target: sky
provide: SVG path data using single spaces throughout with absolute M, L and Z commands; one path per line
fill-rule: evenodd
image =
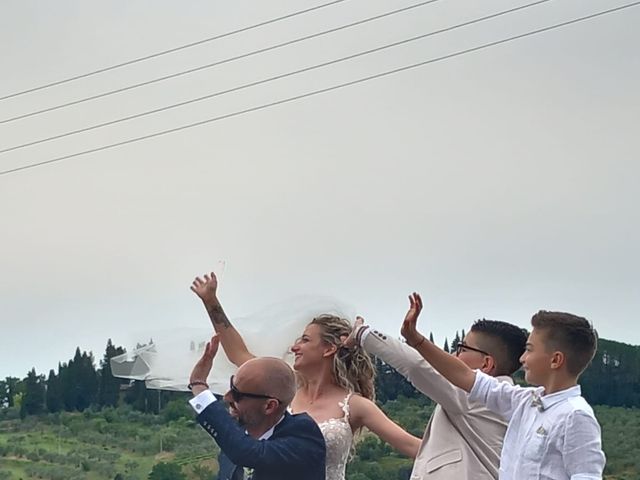
M 418 326 L 441 342 L 481 317 L 505 320 L 527 328 L 532 314 L 541 309 L 569 311 L 589 318 L 604 338 L 640 345 L 635 315 L 640 309 L 639 152 L 640 6 L 606 16 L 325 93 L 154 138 L 0 176 L 0 376 L 24 376 L 32 368 L 43 374 L 72 357 L 77 346 L 101 359 L 108 339 L 129 349 L 138 340 L 165 329 L 206 327 L 209 319 L 188 286 L 194 277 L 225 263 L 219 294 L 230 318 L 257 314 L 269 304 L 285 305 L 293 295 L 329 296 L 345 302 L 375 326 L 397 336 L 412 290 L 422 293 L 426 305 Z M 88 2 L 64 0 L 57 2 L 8 2 L 0 19 L 0 97 L 241 28 L 324 3 L 320 0 L 257 2 L 189 1 Z M 409 38 L 524 4 L 509 0 L 451 2 L 442 0 L 397 15 L 181 77 L 25 119 L 0 124 L 0 150 L 249 83 Z M 625 1 L 553 0 L 515 13 L 337 64 L 119 124 L 0 154 L 0 171 L 35 163 L 235 112 L 391 70 L 621 5 Z M 413 4 L 406 1 L 346 0 L 319 10 L 98 75 L 0 101 L 0 120 L 214 62 Z

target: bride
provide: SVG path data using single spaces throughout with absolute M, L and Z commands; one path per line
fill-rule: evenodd
M 344 480 L 346 465 L 353 447 L 354 433 L 365 427 L 405 455 L 415 458 L 420 444 L 420 439 L 409 434 L 387 417 L 374 403 L 373 366 L 369 356 L 359 348 L 348 349 L 342 345 L 352 329 L 348 321 L 334 315 L 320 315 L 312 320 L 306 327 L 301 337 L 290 348 L 295 357 L 293 367 L 298 377 L 298 389 L 291 405 L 292 414 L 305 412 L 317 422 L 325 438 L 327 452 L 326 465 L 326 480 Z M 195 279 L 190 289 L 202 300 L 229 360 L 238 367 L 255 356 L 247 349 L 244 340 L 228 319 L 217 297 L 217 277 L 212 273 Z

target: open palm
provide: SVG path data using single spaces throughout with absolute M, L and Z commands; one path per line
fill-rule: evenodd
M 401 334 L 410 344 L 414 344 L 421 338 L 421 334 L 417 330 L 417 320 L 423 307 L 422 299 L 419 294 L 414 292 L 409 297 L 410 307 L 406 315 L 401 328 Z
M 190 288 L 199 297 L 206 303 L 207 302 L 215 301 L 216 299 L 218 283 L 217 279 L 214 273 L 212 272 L 209 274 L 205 274 L 204 278 L 196 277 L 192 284 Z

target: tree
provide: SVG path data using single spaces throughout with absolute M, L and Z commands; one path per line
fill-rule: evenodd
M 13 407 L 15 404 L 15 396 L 21 392 L 22 383 L 19 378 L 13 377 L 6 377 L 4 381 L 0 381 L 0 407 Z
M 189 407 L 187 402 L 185 398 L 180 398 L 169 401 L 166 405 L 162 411 L 164 419 L 168 422 L 175 421 L 181 418 L 185 418 L 189 419 L 193 418 L 193 410 Z
M 66 411 L 72 411 L 75 409 L 76 401 L 76 391 L 75 386 L 76 382 L 75 375 L 75 370 L 72 359 L 69 363 L 63 363 L 58 370 L 58 375 L 62 394 L 63 406 Z
M 72 411 L 76 410 L 82 411 L 95 402 L 98 390 L 98 377 L 94 365 L 93 357 L 91 353 L 81 352 L 78 346 L 73 359 L 59 367 L 59 371 L 60 383 L 65 411 Z
M 115 347 L 112 343 L 111 339 L 108 339 L 104 357 L 100 364 L 99 381 L 98 403 L 101 407 L 108 406 L 116 407 L 118 403 L 120 388 L 122 380 L 113 376 L 111 370 L 110 359 L 125 352 L 124 348 L 120 347 Z
M 374 357 L 374 365 L 376 369 L 375 387 L 377 402 L 381 404 L 391 400 L 395 400 L 400 395 L 407 397 L 416 397 L 421 395 L 407 380 L 392 367 L 377 357 Z
M 49 376 L 46 383 L 46 392 L 45 401 L 47 409 L 50 413 L 60 412 L 63 408 L 63 399 L 60 381 L 60 378 L 55 373 L 53 369 L 49 371 Z
M 28 374 L 25 380 L 25 391 L 21 406 L 20 414 L 22 419 L 27 415 L 32 415 L 42 413 L 45 407 L 45 385 L 44 376 L 36 374 L 35 367 Z
M 174 463 L 170 463 L 160 462 L 154 466 L 148 478 L 151 480 L 186 480 L 186 476 L 182 471 L 180 466 Z
M 592 362 L 580 378 L 583 395 L 590 403 L 617 406 L 636 407 L 640 406 L 640 346 L 634 346 L 599 338 L 598 349 Z
M 461 342 L 461 339 L 459 334 L 456 330 L 456 333 L 454 339 L 451 344 L 450 352 L 455 352 L 459 343 Z
M 147 413 L 149 409 L 148 389 L 147 389 L 144 381 L 134 380 L 128 388 L 124 397 L 125 402 L 133 406 L 133 408 L 139 411 Z
M 444 345 L 443 350 L 448 353 L 450 352 L 447 338 L 445 338 L 445 341 Z
M 0 380 L 0 408 L 5 408 L 9 407 L 8 396 L 8 386 L 6 382 L 7 381 L 4 381 Z
M 83 352 L 81 356 L 77 373 L 78 387 L 78 391 L 76 407 L 79 411 L 83 411 L 96 401 L 99 386 L 98 379 L 98 375 L 95 369 L 93 356 L 91 353 Z
M 215 472 L 211 469 L 203 465 L 196 464 L 192 468 L 192 472 L 195 477 L 199 480 L 209 480 L 215 477 Z

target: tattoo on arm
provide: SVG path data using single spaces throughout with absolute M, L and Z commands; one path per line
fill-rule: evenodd
M 213 323 L 215 328 L 221 327 L 228 328 L 232 326 L 224 311 L 222 307 L 218 302 L 214 305 L 207 305 L 206 308 L 210 318 Z

